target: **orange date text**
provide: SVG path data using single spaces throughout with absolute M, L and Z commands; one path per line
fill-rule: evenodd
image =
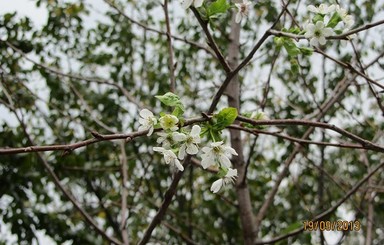
M 304 231 L 358 231 L 362 228 L 361 227 L 360 221 L 351 221 L 340 220 L 336 221 L 303 221 L 303 227 Z

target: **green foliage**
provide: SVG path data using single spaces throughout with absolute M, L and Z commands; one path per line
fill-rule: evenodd
M 230 4 L 227 3 L 227 0 L 216 0 L 207 7 L 206 10 L 207 15 L 208 19 L 211 19 L 218 18 L 223 14 L 227 13 L 227 12 L 230 8 Z
M 180 100 L 179 96 L 176 95 L 170 92 L 167 92 L 166 94 L 159 96 L 154 96 L 158 99 L 164 104 L 167 106 L 172 107 L 174 107 L 174 110 L 172 114 L 178 117 L 180 117 L 184 112 L 184 106 Z

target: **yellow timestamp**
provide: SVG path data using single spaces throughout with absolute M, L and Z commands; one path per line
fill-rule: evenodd
M 336 221 L 303 221 L 303 227 L 304 231 L 356 231 L 360 231 L 361 227 L 361 225 L 360 221 L 354 220 L 356 221 L 351 221 L 340 220 Z

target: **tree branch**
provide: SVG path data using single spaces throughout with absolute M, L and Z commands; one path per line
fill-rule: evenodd
M 139 243 L 137 244 L 141 245 L 146 244 L 149 240 L 153 231 L 158 224 L 160 223 L 164 216 L 171 202 L 173 197 L 176 193 L 178 184 L 180 180 L 184 173 L 184 171 L 178 171 L 174 176 L 174 178 L 170 186 L 166 192 L 165 195 L 164 199 L 161 206 L 146 230 L 143 237 Z M 183 164 L 185 169 L 189 164 L 191 159 L 191 155 L 187 155 L 185 159 Z

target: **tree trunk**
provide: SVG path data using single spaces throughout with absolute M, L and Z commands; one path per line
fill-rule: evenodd
M 243 150 L 241 136 L 241 132 L 237 130 L 230 130 L 231 146 L 235 149 L 239 156 L 232 158 L 232 162 L 238 173 L 236 188 L 236 190 L 239 207 L 240 218 L 243 231 L 244 244 L 254 244 L 256 236 L 254 219 L 249 190 L 244 175 L 246 172 L 246 166 L 244 162 Z M 231 41 L 229 47 L 228 57 L 230 66 L 234 68 L 238 65 L 239 53 L 239 47 L 240 25 L 235 22 L 235 14 L 233 14 L 231 24 Z M 229 84 L 227 88 L 228 102 L 228 106 L 236 108 L 240 112 L 240 82 L 237 74 Z

